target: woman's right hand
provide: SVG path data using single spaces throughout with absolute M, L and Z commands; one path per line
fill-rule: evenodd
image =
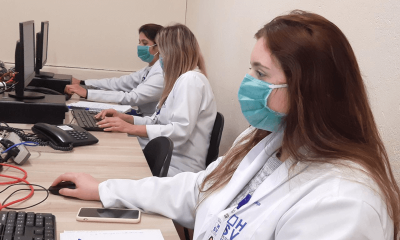
M 87 90 L 81 86 L 79 85 L 74 84 L 72 85 L 66 85 L 64 91 L 66 93 L 72 95 L 72 94 L 76 94 L 82 97 L 86 98 L 87 96 Z
M 90 175 L 85 173 L 64 173 L 54 180 L 52 187 L 63 181 L 70 181 L 76 184 L 76 189 L 72 189 L 64 188 L 60 189 L 59 194 L 66 196 L 73 197 L 85 200 L 100 200 L 100 197 L 98 188 L 100 183 Z
M 73 77 L 72 78 L 72 84 L 76 84 L 79 85 L 81 81 L 82 80 L 77 79 Z
M 117 117 L 122 118 L 120 117 L 124 114 L 120 113 L 114 109 L 105 109 L 107 110 L 102 110 L 101 112 L 96 115 L 95 116 L 96 119 L 104 119 L 106 117 Z

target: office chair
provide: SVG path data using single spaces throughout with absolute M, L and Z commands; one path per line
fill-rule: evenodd
M 216 160 L 218 158 L 219 152 L 219 148 L 222 134 L 224 126 L 224 117 L 221 113 L 217 112 L 216 118 L 214 124 L 211 135 L 209 148 L 208 151 L 206 159 L 206 167 L 212 162 Z
M 148 143 L 143 150 L 143 152 L 150 168 L 153 176 L 162 177 L 166 177 L 167 175 L 171 159 L 173 148 L 173 142 L 167 137 L 161 136 L 156 138 L 155 138 L 148 142 Z

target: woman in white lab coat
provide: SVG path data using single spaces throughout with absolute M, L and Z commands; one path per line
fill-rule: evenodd
M 165 88 L 161 96 L 156 112 L 150 117 L 140 117 L 117 113 L 114 109 L 105 110 L 97 115 L 104 119 L 97 124 L 106 131 L 112 131 L 125 132 L 137 136 L 143 149 L 151 139 L 161 136 L 169 137 L 173 141 L 174 145 L 168 176 L 173 176 L 181 172 L 198 172 L 205 169 L 205 161 L 210 141 L 211 134 L 217 111 L 213 92 L 206 76 L 204 61 L 197 41 L 192 32 L 184 25 L 179 24 L 162 29 L 156 39 L 160 53 L 160 59 L 165 75 Z
M 73 78 L 72 85 L 67 85 L 65 89 L 66 93 L 71 94 L 75 93 L 82 97 L 86 98 L 91 101 L 108 102 L 134 106 L 138 107 L 136 115 L 151 116 L 154 111 L 163 91 L 164 79 L 163 72 L 159 62 L 159 53 L 157 44 L 155 40 L 157 34 L 163 27 L 156 24 L 145 24 L 139 28 L 139 44 L 137 47 L 137 53 L 139 58 L 149 65 L 140 70 L 124 76 L 111 78 L 100 79 L 90 79 L 83 81 Z
M 184 226 L 194 229 L 194 239 L 270 239 L 280 240 L 295 239 L 302 240 L 319 239 L 386 240 L 399 239 L 399 212 L 400 190 L 394 179 L 385 149 L 378 133 L 355 56 L 347 39 L 335 25 L 319 15 L 300 11 L 295 11 L 289 14 L 275 18 L 255 34 L 257 41 L 251 55 L 251 72 L 243 79 L 238 95 L 243 114 L 252 126 L 242 134 L 231 149 L 204 171 L 197 173 L 182 173 L 172 178 L 148 178 L 140 180 L 108 180 L 100 184 L 89 175 L 69 173 L 60 176 L 53 184 L 66 180 L 74 181 L 78 187 L 74 190 L 61 190 L 61 194 L 89 200 L 101 200 L 105 207 L 137 207 L 147 212 L 157 213 L 171 218 Z

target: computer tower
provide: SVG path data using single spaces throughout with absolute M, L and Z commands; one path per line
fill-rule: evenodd
M 0 121 L 8 123 L 20 123 L 33 124 L 41 122 L 52 124 L 64 124 L 65 114 L 68 110 L 66 104 L 65 95 L 45 95 L 45 98 L 41 99 L 18 99 L 11 97 L 9 97 L 7 92 L 0 95 Z

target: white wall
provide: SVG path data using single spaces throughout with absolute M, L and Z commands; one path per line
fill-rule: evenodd
M 355 52 L 367 86 L 372 107 L 378 126 L 392 163 L 398 176 L 397 180 L 400 182 L 400 110 L 400 13 L 400 5 L 398 0 L 355 0 L 351 1 L 345 0 L 282 0 L 278 1 L 256 0 L 243 1 L 237 0 L 188 0 L 188 7 L 186 23 L 193 30 L 199 41 L 206 60 L 210 80 L 217 99 L 218 111 L 222 112 L 226 119 L 221 149 L 221 153 L 225 152 L 238 134 L 246 128 L 248 124 L 241 113 L 237 98 L 237 92 L 242 79 L 248 71 L 250 54 L 255 41 L 253 37 L 256 31 L 275 17 L 295 9 L 310 11 L 320 14 L 336 24 L 347 36 Z
M 52 0 L 20 0 L 16 1 L 2 0 L 1 5 L 0 24 L 2 32 L 0 36 L 0 61 L 14 63 L 15 43 L 19 38 L 18 22 L 35 20 L 35 32 L 40 32 L 40 22 L 46 20 L 50 21 L 49 34 L 49 47 L 47 64 L 58 68 L 44 68 L 50 71 L 61 73 L 72 74 L 77 77 L 86 78 L 110 75 L 114 76 L 137 70 L 146 65 L 137 57 L 136 48 L 138 41 L 138 30 L 141 25 L 148 23 L 156 23 L 162 25 L 178 22 L 185 23 L 186 0 L 150 0 L 146 1 L 132 0 L 83 0 L 56 1 Z M 105 69 L 96 71 L 92 69 Z M 64 66 L 69 68 L 60 68 Z

